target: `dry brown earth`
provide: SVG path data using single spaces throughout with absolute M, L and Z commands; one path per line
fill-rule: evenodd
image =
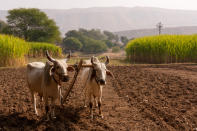
M 174 64 L 172 65 L 146 65 L 142 66 L 138 65 L 134 66 L 124 66 L 108 67 L 114 73 L 115 79 L 109 78 L 108 76 L 108 83 L 103 92 L 103 103 L 102 107 L 103 109 L 104 119 L 99 118 L 97 109 L 94 110 L 95 114 L 95 118 L 92 122 L 88 116 L 88 109 L 83 108 L 83 101 L 82 84 L 79 77 L 77 82 L 64 108 L 57 107 L 57 118 L 48 122 L 44 120 L 44 110 L 43 103 L 40 104 L 39 109 L 40 117 L 37 117 L 34 112 L 29 91 L 26 84 L 26 68 L 8 68 L 0 69 L 0 130 L 81 130 L 133 130 L 142 130 L 140 131 L 148 130 L 152 131 L 157 130 L 193 130 L 197 129 L 197 65 L 193 64 Z M 63 88 L 67 87 L 66 82 Z

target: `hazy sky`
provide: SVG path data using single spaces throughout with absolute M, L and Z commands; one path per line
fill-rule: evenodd
M 197 10 L 197 0 L 0 0 L 0 10 L 6 10 L 10 9 L 23 7 L 28 8 L 32 7 L 36 8 L 45 9 L 63 9 L 78 8 L 97 7 L 103 7 L 122 6 L 130 7 L 139 6 L 158 7 L 162 8 L 177 9 L 193 10 Z

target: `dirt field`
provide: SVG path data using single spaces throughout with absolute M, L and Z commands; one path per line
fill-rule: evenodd
M 47 122 L 44 119 L 44 107 L 42 102 L 38 108 L 40 117 L 37 117 L 34 112 L 29 91 L 26 84 L 26 69 L 24 68 L 13 69 L 9 68 L 0 69 L 0 130 L 48 130 L 106 130 L 126 130 L 131 131 L 138 130 L 143 131 L 148 130 L 152 131 L 165 130 L 165 131 L 170 130 L 197 130 L 197 65 L 193 64 L 175 64 L 171 65 L 151 65 L 125 66 L 107 67 L 114 73 L 115 79 L 113 79 L 108 77 L 108 82 L 103 91 L 103 103 L 102 107 L 104 116 L 102 120 L 98 115 L 98 109 L 94 110 L 95 117 L 93 121 L 89 118 L 88 108 L 83 108 L 83 96 L 80 78 L 79 78 L 64 108 L 57 107 L 57 118 Z M 64 83 L 64 89 L 68 86 Z

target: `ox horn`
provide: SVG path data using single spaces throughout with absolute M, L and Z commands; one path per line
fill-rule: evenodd
M 106 56 L 106 60 L 105 65 L 109 64 L 109 58 L 110 57 Z
M 48 60 L 54 63 L 55 61 L 55 59 L 50 56 L 48 52 L 48 50 L 46 50 L 46 55 Z
M 65 58 L 70 59 L 71 57 L 71 51 L 69 51 L 69 53 L 67 57 Z
M 95 56 L 91 57 L 91 61 L 92 65 L 96 64 L 94 62 L 94 57 Z

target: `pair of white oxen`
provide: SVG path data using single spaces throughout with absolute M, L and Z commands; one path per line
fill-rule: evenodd
M 58 100 L 62 104 L 61 82 L 68 82 L 69 80 L 68 71 L 74 71 L 74 68 L 72 66 L 68 66 L 66 62 L 70 57 L 70 53 L 67 58 L 67 59 L 58 60 L 51 57 L 48 53 L 48 51 L 46 51 L 46 55 L 48 60 L 45 64 L 41 62 L 33 62 L 28 64 L 27 67 L 27 82 L 31 93 L 35 111 L 36 115 L 38 115 L 38 112 L 36 106 L 36 94 L 37 94 L 42 98 L 44 99 L 45 107 L 47 118 L 48 120 L 50 115 L 54 119 L 55 117 L 55 101 Z M 91 59 L 89 60 L 84 61 L 85 66 L 82 71 L 82 74 L 81 79 L 85 82 L 84 85 L 84 91 L 85 95 L 84 102 L 84 106 L 86 106 L 86 98 L 88 98 L 88 100 L 90 111 L 90 115 L 92 119 L 93 117 L 93 104 L 92 100 L 94 100 L 99 109 L 99 114 L 102 118 L 103 116 L 101 110 L 102 87 L 106 84 L 106 76 L 108 75 L 113 77 L 112 73 L 105 67 L 109 63 L 109 59 L 110 58 L 106 57 L 107 59 L 105 63 L 101 63 L 98 59 L 97 57 L 91 57 Z M 49 106 L 48 102 L 48 98 L 51 98 L 51 106 Z M 98 105 L 97 103 L 96 101 L 98 101 Z

